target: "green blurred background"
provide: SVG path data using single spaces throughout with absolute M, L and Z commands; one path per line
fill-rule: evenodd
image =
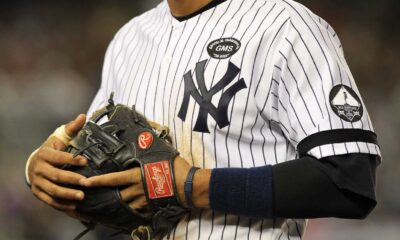
M 0 6 L 0 240 L 14 240 L 31 239 L 38 240 L 63 239 L 70 240 L 84 227 L 79 223 L 46 206 L 34 198 L 24 182 L 24 167 L 27 156 L 59 125 L 75 117 L 78 113 L 86 111 L 100 83 L 100 76 L 104 52 L 114 33 L 125 23 L 133 17 L 157 4 L 155 0 L 139 1 L 129 0 L 72 0 L 66 1 L 22 0 L 8 1 L 2 0 Z M 400 133 L 400 66 L 399 51 L 400 29 L 398 25 L 400 21 L 400 0 L 383 0 L 379 1 L 365 0 L 302 0 L 301 2 L 330 23 L 339 34 L 345 51 L 345 55 L 365 101 L 379 137 L 384 159 L 378 171 L 377 191 L 380 204 L 367 219 L 362 221 L 331 219 L 311 220 L 305 240 L 356 240 L 360 239 L 400 240 L 400 181 L 399 177 L 400 163 L 400 146 L 398 138 Z M 84 239 L 109 239 L 107 229 L 100 229 L 87 235 Z M 111 239 L 128 239 L 122 236 Z

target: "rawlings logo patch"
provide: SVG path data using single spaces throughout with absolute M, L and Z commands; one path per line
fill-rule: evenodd
M 144 132 L 140 134 L 138 138 L 138 144 L 141 149 L 145 150 L 150 148 L 153 142 L 153 135 L 149 132 Z
M 168 161 L 162 161 L 160 162 L 144 164 L 144 168 L 146 181 L 147 192 L 150 199 L 156 199 L 174 196 L 174 193 L 172 185 L 172 178 Z

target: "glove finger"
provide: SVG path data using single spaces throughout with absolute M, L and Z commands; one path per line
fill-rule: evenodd
M 140 169 L 139 168 L 135 168 L 128 170 L 124 171 L 111 173 L 92 177 L 82 181 L 82 185 L 89 187 L 110 187 L 117 186 L 130 185 L 132 184 L 141 182 L 141 176 Z
M 63 184 L 80 185 L 81 181 L 86 178 L 86 177 L 77 173 L 70 171 L 59 169 L 49 165 L 43 167 L 40 173 L 40 175 L 44 177 L 53 182 Z
M 73 157 L 73 154 L 56 150 L 50 147 L 44 147 L 38 152 L 39 156 L 48 162 L 54 165 L 64 165 L 83 166 L 87 164 L 87 160 L 85 157 L 81 156 Z
M 141 196 L 145 196 L 144 190 L 141 184 L 134 184 L 136 185 L 132 185 L 120 191 L 121 198 L 124 202 L 128 202 L 132 201 L 136 198 L 137 198 Z
M 41 178 L 36 180 L 36 187 L 37 187 L 47 194 L 53 198 L 57 198 L 65 200 L 83 200 L 85 194 L 81 191 L 64 187 L 59 186 L 53 183 L 45 178 Z
M 56 199 L 52 197 L 38 188 L 34 187 L 33 186 L 33 191 L 35 196 L 40 200 L 58 210 L 65 211 L 71 211 L 76 209 L 76 208 L 75 204 L 71 203 L 63 203 Z

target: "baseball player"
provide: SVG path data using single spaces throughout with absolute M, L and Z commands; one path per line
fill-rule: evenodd
M 375 170 L 380 161 L 380 152 L 369 116 L 346 62 L 338 36 L 329 24 L 300 4 L 290 0 L 164 0 L 155 8 L 131 20 L 116 35 L 106 52 L 101 86 L 87 114 L 105 105 L 111 92 L 115 92 L 115 102 L 134 106 L 148 118 L 170 127 L 174 146 L 182 153 L 175 163 L 176 180 L 179 193 L 194 209 L 171 233 L 170 239 L 301 239 L 306 227 L 305 219 L 322 217 L 365 218 L 375 206 Z M 85 116 L 79 116 L 76 120 L 57 130 L 32 157 L 27 166 L 27 173 L 33 193 L 41 200 L 57 209 L 73 214 L 75 202 L 84 199 L 83 191 L 62 187 L 63 183 L 84 185 L 88 187 L 129 185 L 121 194 L 134 210 L 146 206 L 139 170 L 135 169 L 86 179 L 82 176 L 57 168 L 63 164 L 85 165 L 87 161 L 83 156 L 75 157 L 61 151 L 67 142 L 84 124 Z M 194 179 L 190 191 L 184 187 L 189 177 Z

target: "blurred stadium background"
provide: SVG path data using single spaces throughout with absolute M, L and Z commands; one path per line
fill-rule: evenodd
M 78 113 L 86 111 L 99 85 L 103 56 L 107 45 L 117 30 L 131 18 L 157 4 L 155 0 L 139 1 L 129 0 L 80 0 L 58 1 L 2 0 L 0 7 L 0 240 L 20 240 L 24 239 L 45 240 L 70 240 L 84 227 L 79 223 L 47 207 L 33 197 L 24 182 L 24 167 L 26 159 L 30 152 L 40 144 L 55 127 L 75 117 Z M 311 220 L 305 240 L 364 240 L 368 239 L 393 240 L 400 240 L 400 161 L 396 159 L 400 154 L 399 140 L 400 130 L 400 38 L 400 29 L 397 24 L 400 19 L 400 0 L 375 1 L 371 0 L 302 0 L 301 2 L 331 23 L 341 38 L 348 61 L 368 108 L 381 144 L 384 160 L 378 171 L 378 188 L 379 205 L 365 221 L 329 219 Z M 105 228 L 88 235 L 83 239 L 108 239 Z M 127 239 L 122 237 L 112 239 Z

